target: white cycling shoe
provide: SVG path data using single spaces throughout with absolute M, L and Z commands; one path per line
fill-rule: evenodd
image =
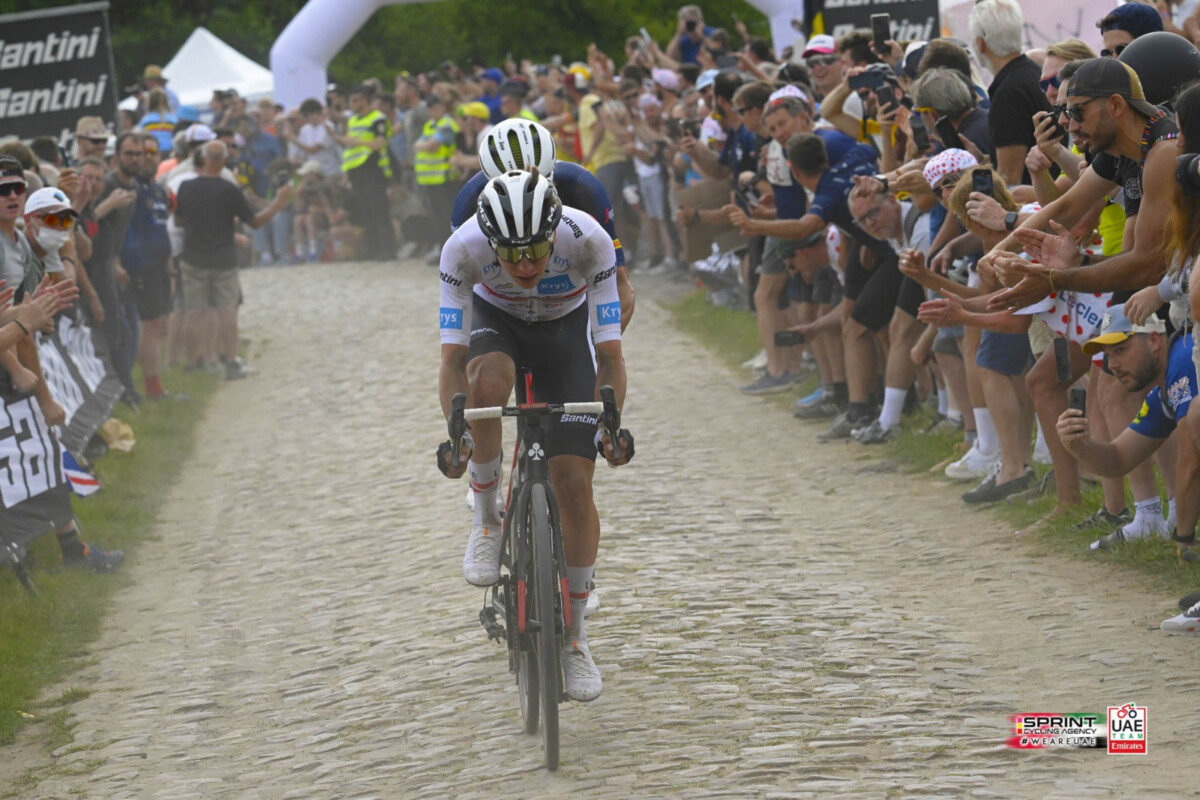
M 601 675 L 592 657 L 587 641 L 566 642 L 561 652 L 562 667 L 565 679 L 565 692 L 572 700 L 586 702 L 596 699 L 600 695 L 602 688 Z
M 502 526 L 498 524 L 473 525 L 471 530 L 463 563 L 463 575 L 467 582 L 476 586 L 491 586 L 499 580 L 499 571 L 501 558 Z

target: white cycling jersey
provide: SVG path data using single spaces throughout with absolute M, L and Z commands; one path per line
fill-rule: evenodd
M 621 312 L 616 280 L 616 252 L 610 235 L 584 211 L 564 206 L 561 220 L 556 230 L 555 246 L 543 276 L 533 290 L 518 287 L 501 267 L 476 219 L 472 217 L 455 231 L 442 248 L 440 267 L 441 288 L 439 318 L 441 343 L 467 346 L 470 342 L 472 293 L 511 316 L 527 322 L 539 322 L 561 318 L 587 301 L 592 339 L 596 343 L 620 339 Z

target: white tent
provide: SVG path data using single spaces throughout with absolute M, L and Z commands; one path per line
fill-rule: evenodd
M 251 100 L 272 96 L 274 89 L 274 78 L 271 71 L 243 55 L 203 27 L 198 27 L 171 60 L 163 69 L 170 88 L 178 95 L 181 104 L 206 109 L 214 89 L 236 89 L 241 96 Z

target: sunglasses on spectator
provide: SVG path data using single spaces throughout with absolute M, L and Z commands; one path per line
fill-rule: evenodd
M 840 61 L 840 56 L 833 54 L 822 54 L 811 56 L 805 59 L 806 63 L 811 67 L 816 66 L 830 66 Z
M 61 230 L 70 230 L 75 221 L 75 216 L 71 214 L 61 213 L 48 213 L 38 217 L 40 223 L 50 228 Z
M 491 247 L 500 260 L 510 263 L 517 263 L 524 257 L 531 261 L 536 261 L 548 255 L 553 247 L 553 238 L 549 238 L 522 247 L 503 245 L 493 242 Z
M 1093 97 L 1081 103 L 1074 105 L 1065 105 L 1062 112 L 1070 119 L 1076 122 L 1082 122 L 1085 114 L 1084 107 L 1100 98 Z
M 1100 57 L 1119 57 L 1126 48 L 1127 48 L 1128 44 L 1121 44 L 1112 49 L 1105 48 L 1100 51 Z
M 1057 72 L 1055 74 L 1045 79 L 1039 80 L 1039 85 L 1044 94 L 1051 86 L 1056 88 L 1060 88 L 1061 82 Z
M 147 156 L 157 156 L 159 153 L 159 148 L 151 146 L 144 148 L 144 154 Z
M 8 197 L 14 195 L 21 196 L 26 193 L 27 187 L 25 183 L 21 182 L 14 182 L 0 185 L 0 196 Z
M 953 177 L 947 177 L 939 184 L 938 191 L 945 192 L 952 191 L 960 180 L 961 176 L 957 176 Z
M 95 145 L 102 145 L 107 144 L 108 140 L 107 138 L 93 137 L 82 137 L 87 141 Z

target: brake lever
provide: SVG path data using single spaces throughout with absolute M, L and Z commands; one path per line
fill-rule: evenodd
M 465 405 L 467 397 L 464 393 L 457 393 L 452 397 L 451 408 L 451 413 L 447 421 L 448 429 L 451 445 L 451 459 L 452 465 L 456 470 L 461 464 L 461 445 L 468 427 L 465 418 Z
M 620 426 L 620 412 L 617 406 L 613 387 L 609 385 L 600 386 L 599 391 L 604 407 L 601 417 L 601 421 L 608 433 L 612 443 L 614 459 L 619 463 L 623 456 L 623 448 L 620 442 L 619 434 Z

